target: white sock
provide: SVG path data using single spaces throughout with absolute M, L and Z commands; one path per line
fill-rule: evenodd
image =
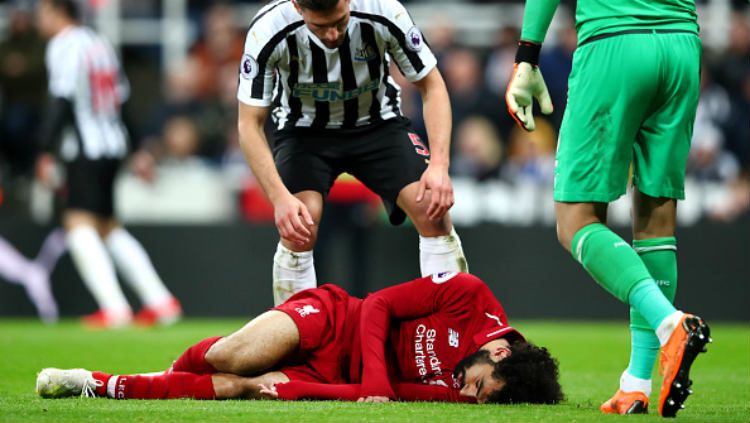
M 141 244 L 126 230 L 118 227 L 111 232 L 106 240 L 107 247 L 116 265 L 128 283 L 136 292 L 144 304 L 152 307 L 168 301 L 172 296 L 158 275 L 147 253 Z
M 684 314 L 683 312 L 679 311 L 675 311 L 664 319 L 658 326 L 655 332 L 659 340 L 661 346 L 664 346 L 668 341 L 675 328 L 676 328 Z
M 128 313 L 130 308 L 120 287 L 117 282 L 114 267 L 102 241 L 95 229 L 89 226 L 78 226 L 67 233 L 68 247 L 79 274 L 90 291 L 101 309 L 117 313 Z
M 622 374 L 620 380 L 620 390 L 624 392 L 629 392 L 636 391 L 643 392 L 648 397 L 650 396 L 652 387 L 652 379 L 642 379 L 631 375 L 625 370 Z
M 297 252 L 292 251 L 285 247 L 279 242 L 274 258 L 273 271 L 273 281 L 274 303 L 277 306 L 281 304 L 294 294 L 305 289 L 314 288 L 317 286 L 315 270 L 313 260 L 313 251 Z
M 120 376 L 118 375 L 112 375 L 109 379 L 107 385 L 106 394 L 108 398 L 115 398 L 116 390 L 117 383 Z
M 450 234 L 444 236 L 430 237 L 424 237 L 420 235 L 420 269 L 422 277 L 442 272 L 447 272 L 452 271 L 459 272 L 468 272 L 468 265 L 462 247 L 460 239 L 454 228 L 452 228 Z

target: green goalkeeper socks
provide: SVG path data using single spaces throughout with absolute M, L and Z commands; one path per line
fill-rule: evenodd
M 574 236 L 571 248 L 573 255 L 577 259 L 599 284 L 623 302 L 628 303 L 644 317 L 650 328 L 655 329 L 667 316 L 676 311 L 669 300 L 662 294 L 642 260 L 630 245 L 603 224 L 590 224 L 579 230 Z
M 677 282 L 676 241 L 674 237 L 666 237 L 641 240 L 634 240 L 633 245 L 634 249 L 641 258 L 663 294 L 669 301 L 674 302 Z M 632 306 L 630 310 L 631 350 L 630 360 L 627 371 L 630 375 L 643 379 L 650 379 L 654 363 L 660 347 L 658 338 L 647 322 Z
M 600 285 L 623 302 L 628 304 L 628 298 L 631 290 L 635 284 L 643 280 L 652 280 L 651 276 L 643 262 L 630 245 L 604 225 L 599 223 L 588 225 L 579 230 L 575 235 L 572 242 L 571 251 L 574 256 Z

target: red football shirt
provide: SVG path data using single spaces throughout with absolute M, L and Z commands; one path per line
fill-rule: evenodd
M 362 305 L 360 317 L 360 332 L 362 347 L 362 396 L 385 396 L 396 398 L 390 382 L 418 382 L 454 388 L 460 387 L 453 377 L 453 372 L 458 362 L 492 340 L 503 337 L 512 341 L 524 337 L 509 325 L 503 308 L 486 285 L 478 277 L 464 273 L 441 273 L 382 290 L 366 298 Z
M 283 399 L 332 399 L 355 400 L 360 397 L 379 396 L 405 400 L 473 401 L 458 395 L 460 384 L 452 377 L 457 363 L 493 339 L 506 338 L 511 342 L 524 337 L 509 325 L 503 308 L 486 285 L 477 277 L 469 274 L 450 272 L 421 278 L 376 292 L 364 299 L 358 314 L 360 329 L 360 335 L 351 346 L 350 385 L 329 385 L 296 381 L 278 385 L 279 397 Z

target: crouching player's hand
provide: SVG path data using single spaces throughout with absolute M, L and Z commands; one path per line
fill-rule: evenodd
M 533 116 L 533 98 L 536 98 L 539 103 L 542 113 L 549 115 L 553 112 L 553 105 L 546 85 L 538 66 L 539 55 L 541 44 L 521 40 L 517 51 L 513 74 L 506 90 L 506 101 L 509 113 L 520 126 L 528 131 L 532 131 L 536 128 Z
M 362 403 L 383 403 L 391 401 L 388 397 L 384 396 L 368 396 L 366 397 L 360 397 L 357 402 Z
M 271 384 L 267 385 L 263 384 L 259 384 L 260 388 L 261 388 L 259 392 L 261 398 L 264 399 L 271 400 L 278 399 L 279 395 L 275 384 Z

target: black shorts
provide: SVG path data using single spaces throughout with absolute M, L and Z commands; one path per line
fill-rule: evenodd
M 67 182 L 67 200 L 63 209 L 77 209 L 89 211 L 101 217 L 108 218 L 114 216 L 114 204 L 113 195 L 114 181 L 121 162 L 119 159 L 110 159 L 92 160 L 78 159 L 66 164 Z
M 325 198 L 337 177 L 345 171 L 357 178 L 366 186 L 380 196 L 389 214 L 390 222 L 394 225 L 402 224 L 407 215 L 396 204 L 397 197 L 404 187 L 419 180 L 427 166 L 429 155 L 427 147 L 411 129 L 409 119 L 397 118 L 360 128 L 348 129 L 315 130 L 304 128 L 277 131 L 275 135 L 274 159 L 282 180 L 292 194 L 308 190 L 320 192 Z

